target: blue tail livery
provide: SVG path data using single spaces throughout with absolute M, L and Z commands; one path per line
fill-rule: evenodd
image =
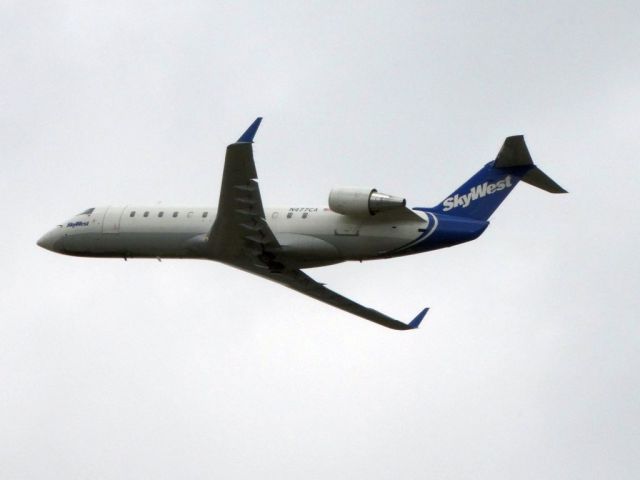
M 476 220 L 488 220 L 493 213 L 517 184 L 520 180 L 552 193 L 565 193 L 567 192 L 534 165 L 522 135 L 508 137 L 505 141 L 495 160 L 488 163 L 479 171 L 455 191 L 434 208 L 429 210 L 435 213 L 464 217 Z

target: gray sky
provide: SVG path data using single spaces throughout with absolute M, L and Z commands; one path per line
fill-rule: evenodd
M 635 2 L 292 2 L 136 2 L 5 2 L 0 9 L 0 207 L 4 225 L 0 275 L 0 479 L 128 478 L 354 478 L 631 479 L 640 476 L 640 357 L 638 237 L 640 97 L 640 16 Z M 356 184 L 407 197 L 412 206 L 435 205 L 495 155 L 506 135 L 524 133 L 535 161 L 571 193 L 557 197 L 524 185 L 506 200 L 483 237 L 467 245 L 413 257 L 311 270 L 313 277 L 367 305 L 408 321 L 425 305 L 432 308 L 418 332 L 393 332 L 228 267 L 208 262 L 80 259 L 54 255 L 35 246 L 36 239 L 55 224 L 90 206 L 127 203 L 216 204 L 225 149 L 259 114 L 265 117 L 254 149 L 265 205 L 323 205 L 333 184 Z

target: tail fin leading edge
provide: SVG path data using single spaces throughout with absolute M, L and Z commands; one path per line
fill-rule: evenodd
M 520 180 L 542 189 L 551 193 L 566 193 L 566 191 L 534 165 L 522 135 L 507 137 L 495 160 L 487 164 L 478 172 L 431 211 L 445 214 L 483 220 L 488 219 Z

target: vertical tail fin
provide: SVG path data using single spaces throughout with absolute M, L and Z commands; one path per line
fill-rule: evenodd
M 522 135 L 507 137 L 495 160 L 490 162 L 432 210 L 433 212 L 482 220 L 488 219 L 520 180 L 552 193 L 566 193 L 566 191 L 534 165 Z

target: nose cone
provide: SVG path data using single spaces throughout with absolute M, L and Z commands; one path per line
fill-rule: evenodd
M 45 249 L 49 250 L 53 252 L 60 252 L 60 243 L 62 235 L 58 228 L 50 231 L 45 234 L 37 241 L 37 245 Z

